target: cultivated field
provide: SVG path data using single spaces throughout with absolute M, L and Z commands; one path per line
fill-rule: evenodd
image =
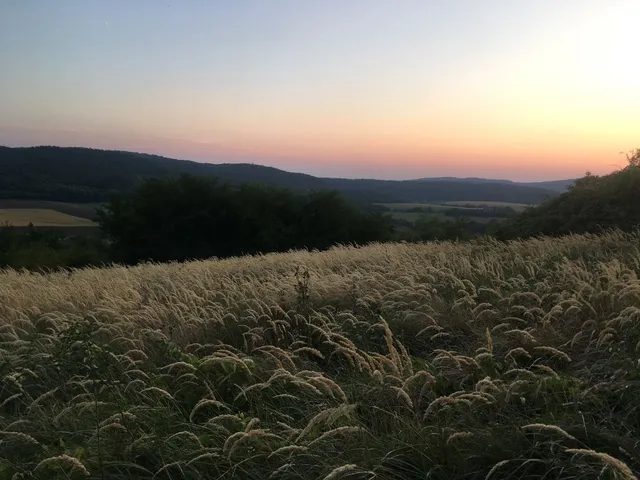
M 392 212 L 391 217 L 400 220 L 404 220 L 415 224 L 417 220 L 424 216 L 424 213 L 410 212 Z M 485 224 L 495 220 L 496 221 L 501 221 L 505 219 L 501 217 L 479 217 L 471 216 L 467 218 L 475 222 Z M 440 220 L 456 221 L 456 217 L 449 216 L 441 213 L 426 213 L 426 216 L 430 218 L 436 218 Z
M 464 208 L 489 208 L 496 207 L 501 208 L 510 207 L 517 211 L 522 211 L 526 209 L 529 205 L 520 203 L 504 202 L 490 201 L 451 201 L 447 202 L 443 202 L 442 205 L 449 206 Z
M 462 210 L 475 210 L 479 207 L 462 207 L 455 205 L 440 204 L 420 203 L 379 203 L 375 205 L 380 205 L 389 208 L 393 212 L 405 212 L 410 210 L 419 209 L 426 211 L 429 209 L 433 212 L 437 212 L 449 210 L 453 208 L 458 208 Z
M 522 211 L 529 206 L 525 204 L 505 202 L 479 201 L 449 201 L 440 203 L 378 203 L 377 205 L 385 206 L 392 211 L 404 211 L 411 210 L 416 208 L 425 210 L 430 209 L 434 212 L 445 211 L 455 208 L 463 210 L 474 210 L 492 208 L 496 207 L 501 208 L 510 207 L 517 211 Z
M 437 218 L 440 220 L 455 220 L 452 218 L 440 213 L 427 213 L 429 214 L 414 212 L 407 212 L 395 211 L 391 213 L 392 218 L 409 222 L 414 223 L 422 217 L 426 216 L 432 218 Z
M 49 209 L 31 208 L 16 208 L 12 209 L 0 209 L 0 224 L 7 223 L 16 227 L 24 227 L 30 224 L 41 227 L 90 227 L 95 226 L 95 223 L 87 219 L 74 216 L 54 210 Z
M 321 253 L 300 252 L 225 260 L 83 271 L 45 275 L 9 272 L 0 275 L 0 478 L 348 479 L 632 479 L 640 472 L 640 235 L 605 234 L 502 244 L 487 240 L 461 244 L 445 243 L 376 245 L 360 249 L 344 247 Z
M 98 203 L 84 203 L 80 204 L 40 200 L 8 199 L 0 199 L 0 209 L 26 209 L 51 210 L 84 219 L 93 220 L 96 216 L 96 211 L 102 205 Z
M 526 209 L 527 205 L 523 204 L 503 202 L 452 201 L 454 202 L 443 202 L 438 204 L 420 203 L 383 203 L 375 204 L 388 208 L 391 216 L 396 219 L 403 220 L 414 223 L 421 217 L 425 215 L 443 220 L 454 220 L 459 217 L 448 214 L 453 210 L 460 212 L 465 216 L 475 222 L 484 223 L 488 223 L 494 220 L 500 221 L 505 219 L 502 213 L 492 210 L 496 208 L 503 208 L 508 207 L 513 208 L 516 212 L 520 212 Z M 486 211 L 493 212 L 494 216 L 486 216 Z

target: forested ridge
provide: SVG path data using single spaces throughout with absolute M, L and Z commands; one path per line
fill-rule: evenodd
M 209 164 L 138 153 L 81 148 L 44 146 L 40 147 L 16 148 L 0 147 L 0 199 L 33 199 L 81 203 L 107 201 L 113 192 L 129 192 L 146 179 L 185 174 L 215 177 L 235 185 L 247 183 L 257 183 L 300 191 L 319 190 L 323 189 L 339 191 L 348 198 L 361 204 L 380 202 L 420 202 L 470 200 L 496 201 L 535 204 L 558 193 L 552 190 L 514 184 L 494 184 L 448 180 L 415 180 L 399 181 L 360 179 L 320 178 L 305 174 L 288 172 L 271 167 L 252 164 Z

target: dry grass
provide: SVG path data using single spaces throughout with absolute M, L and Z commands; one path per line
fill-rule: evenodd
M 74 216 L 51 209 L 27 208 L 16 208 L 12 209 L 0 209 L 0 224 L 7 223 L 16 227 L 23 227 L 28 226 L 31 222 L 34 226 L 41 227 L 93 227 L 97 225 L 91 220 Z
M 491 242 L 374 245 L 360 249 L 343 247 L 320 253 L 298 252 L 223 260 L 39 274 L 4 271 L 0 276 L 0 478 L 215 478 L 228 479 L 365 478 L 370 479 L 537 478 L 635 478 L 640 470 L 640 349 L 640 236 L 611 233 L 600 236 L 578 236 L 503 244 Z

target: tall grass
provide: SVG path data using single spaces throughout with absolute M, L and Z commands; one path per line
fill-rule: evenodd
M 39 478 L 336 479 L 637 478 L 640 462 L 640 235 L 613 232 L 599 236 L 577 236 L 506 243 L 485 240 L 466 243 L 384 244 L 363 248 L 341 247 L 325 252 L 302 252 L 199 262 L 79 270 L 45 275 L 7 271 L 0 274 L 0 478 Z

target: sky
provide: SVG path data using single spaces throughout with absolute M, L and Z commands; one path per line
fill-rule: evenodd
M 640 148 L 640 65 L 637 60 L 640 0 L 57 0 L 0 0 L 0 145 L 17 146 L 45 145 L 78 146 L 136 151 L 213 163 L 250 162 L 318 175 L 335 177 L 401 179 L 440 176 L 474 176 L 528 181 L 571 178 L 587 173 L 605 174 L 626 164 L 620 152 Z

